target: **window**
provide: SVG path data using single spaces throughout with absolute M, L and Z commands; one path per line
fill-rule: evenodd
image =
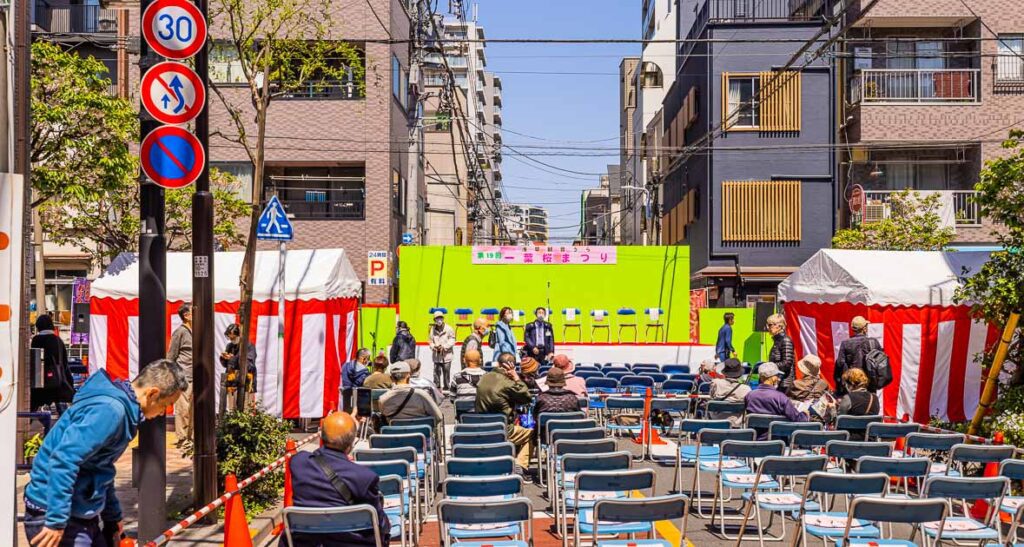
M 398 170 L 394 169 L 392 171 L 391 184 L 393 210 L 404 216 L 406 207 L 405 205 L 406 189 L 405 180 L 400 174 Z
M 253 167 L 251 163 L 247 162 L 211 162 L 210 166 L 234 177 L 237 182 L 237 196 L 246 201 L 251 201 L 253 181 Z
M 726 181 L 722 183 L 722 216 L 721 220 L 722 242 L 730 243 L 756 244 L 760 242 L 800 242 L 802 233 L 801 181 Z
M 451 128 L 451 116 L 450 112 L 446 110 L 443 110 L 432 113 L 428 113 L 424 118 L 424 129 L 428 132 L 449 132 Z
M 232 44 L 223 42 L 214 42 L 211 48 L 209 58 L 209 78 L 212 83 L 222 84 L 229 83 L 245 83 L 245 79 L 237 52 Z
M 756 128 L 759 124 L 759 106 L 757 102 L 760 86 L 760 79 L 756 76 L 738 76 L 727 78 L 727 106 L 725 116 L 725 125 L 730 128 Z
M 753 130 L 787 132 L 799 131 L 801 124 L 801 74 L 795 71 L 779 72 L 768 71 L 759 73 L 722 73 L 722 109 L 723 125 L 726 130 Z
M 400 61 L 397 56 L 393 54 L 392 59 L 392 72 L 391 76 L 392 82 L 392 93 L 395 98 L 403 108 L 407 108 L 408 104 L 408 74 L 403 68 Z
M 288 214 L 299 220 L 365 220 L 365 171 L 363 167 L 318 166 L 304 167 L 290 167 L 268 166 L 268 175 L 263 198 L 268 199 L 272 195 L 277 195 Z
M 996 82 L 1024 83 L 1024 35 L 998 35 L 998 51 L 996 77 Z

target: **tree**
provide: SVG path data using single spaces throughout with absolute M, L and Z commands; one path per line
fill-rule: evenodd
M 241 71 L 245 100 L 240 101 L 226 89 L 212 82 L 211 88 L 225 109 L 231 122 L 231 129 L 217 128 L 212 134 L 242 147 L 253 167 L 253 185 L 249 227 L 240 279 L 240 301 L 239 318 L 242 328 L 240 354 L 245 355 L 250 336 L 256 239 L 255 234 L 262 201 L 265 156 L 266 126 L 269 108 L 274 99 L 294 94 L 323 94 L 343 87 L 361 94 L 365 93 L 365 70 L 360 52 L 353 44 L 331 40 L 332 11 L 338 8 L 332 0 L 213 0 L 210 10 L 211 27 L 215 45 L 224 48 L 219 52 Z M 244 394 L 239 390 L 239 409 L 244 403 Z
M 889 214 L 879 222 L 863 223 L 856 227 L 837 231 L 832 241 L 833 248 L 905 251 L 922 250 L 942 250 L 952 241 L 956 234 L 954 227 L 941 227 L 942 219 L 936 212 L 940 205 L 938 193 L 922 197 L 918 192 L 908 189 L 889 194 Z

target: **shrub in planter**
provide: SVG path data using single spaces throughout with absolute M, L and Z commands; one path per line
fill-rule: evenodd
M 232 472 L 241 481 L 277 459 L 284 453 L 286 441 L 291 427 L 289 422 L 273 416 L 258 408 L 252 408 L 242 411 L 234 411 L 223 416 L 218 425 L 217 436 L 217 451 L 219 484 L 223 487 L 225 477 Z M 279 501 L 284 481 L 282 472 L 276 472 L 263 477 L 244 490 L 243 497 L 247 514 L 251 519 Z

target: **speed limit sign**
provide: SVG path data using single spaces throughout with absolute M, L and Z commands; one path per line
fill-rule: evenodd
M 190 58 L 204 47 L 207 37 L 207 28 L 206 21 L 199 9 L 189 0 L 157 0 L 147 7 L 142 18 L 142 31 L 147 44 L 157 54 L 170 59 L 182 60 Z

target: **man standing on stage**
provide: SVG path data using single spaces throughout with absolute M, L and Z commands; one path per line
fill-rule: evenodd
M 524 356 L 528 356 L 542 363 L 549 363 L 555 352 L 553 329 L 551 324 L 546 321 L 547 309 L 543 307 L 538 307 L 535 311 L 535 321 L 526 325 L 524 331 Z

